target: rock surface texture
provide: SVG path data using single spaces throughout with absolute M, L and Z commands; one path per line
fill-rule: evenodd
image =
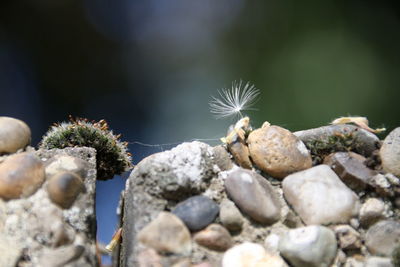
M 389 134 L 385 139 L 383 143 L 382 147 L 380 150 L 380 156 L 382 161 L 382 165 L 384 170 L 397 176 L 400 176 L 400 159 L 399 161 L 400 155 L 400 127 L 399 127 L 390 132 Z
M 0 155 L 5 154 L 14 153 L 30 144 L 31 138 L 31 132 L 29 126 L 24 122 L 20 120 L 14 118 L 8 117 L 0 117 Z
M 23 153 L 12 155 L 0 164 L 1 170 L 13 168 L 18 175 L 18 183 L 24 180 L 24 186 L 15 186 L 19 188 L 31 187 L 28 194 L 23 194 L 8 200 L 0 200 L 0 266 L 65 266 L 69 267 L 76 266 L 94 266 L 98 264 L 96 254 L 96 221 L 94 201 L 95 193 L 96 169 L 95 150 L 91 148 L 71 148 L 60 150 L 40 150 L 36 152 Z M 46 189 L 49 182 L 50 177 L 45 177 L 45 170 L 46 162 L 61 155 L 76 158 L 86 163 L 85 170 L 79 170 L 86 174 L 82 178 L 82 185 L 86 190 L 72 197 L 67 193 L 69 206 L 62 209 L 50 199 Z M 15 158 L 20 158 L 20 164 L 14 166 L 8 162 Z M 8 174 L 4 176 L 10 178 L 13 174 Z M 25 180 L 24 176 L 31 176 Z
M 279 220 L 281 206 L 276 193 L 268 181 L 260 175 L 251 171 L 243 169 L 237 169 L 230 173 L 225 181 L 225 187 L 228 195 L 239 208 L 246 214 L 256 221 L 262 224 L 271 224 Z
M 379 157 L 380 141 L 377 136 L 354 125 L 330 125 L 293 134 L 285 129 L 265 123 L 262 128 L 251 131 L 230 130 L 224 146 L 213 147 L 199 142 L 184 143 L 168 151 L 155 154 L 142 160 L 135 168 L 128 179 L 121 207 L 123 237 L 113 266 L 134 267 L 160 267 L 164 266 L 185 267 L 323 267 L 394 266 L 400 262 L 400 179 L 381 164 Z M 400 159 L 394 155 L 394 166 Z
M 279 249 L 282 256 L 288 260 L 294 267 L 329 267 L 336 255 L 337 246 L 335 234 L 329 228 L 321 226 L 306 226 L 308 227 L 299 228 L 288 231 L 279 241 Z
M 302 142 L 294 135 L 290 131 L 278 126 L 271 126 L 267 123 L 261 128 L 253 131 L 250 134 L 247 141 L 251 157 L 254 162 L 260 169 L 274 177 L 282 179 L 289 174 L 298 171 L 310 168 L 312 163 L 310 153 Z
M 137 241 L 137 233 L 158 216 L 161 211 L 173 208 L 170 203 L 177 203 L 185 200 L 191 196 L 195 196 L 205 191 L 210 183 L 210 179 L 217 176 L 218 167 L 214 159 L 214 155 L 212 147 L 203 143 L 198 142 L 184 143 L 171 150 L 155 154 L 146 158 L 139 163 L 132 172 L 127 182 L 127 188 L 125 193 L 123 225 L 124 229 L 122 237 L 122 248 L 120 258 L 120 264 L 123 266 L 137 266 L 137 253 L 142 250 L 141 245 Z
M 282 186 L 285 198 L 292 206 L 306 224 L 320 224 L 343 223 L 349 222 L 352 217 L 358 214 L 359 202 L 357 195 L 347 187 L 331 169 L 326 165 L 320 165 L 309 169 L 290 175 L 284 179 Z

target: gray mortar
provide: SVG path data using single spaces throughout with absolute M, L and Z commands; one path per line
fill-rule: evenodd
M 135 266 L 137 254 L 141 247 L 137 242 L 136 237 L 137 233 L 147 224 L 157 216 L 160 211 L 171 209 L 176 203 L 191 196 L 200 194 L 207 189 L 212 179 L 217 176 L 219 168 L 214 161 L 213 148 L 206 144 L 198 142 L 184 143 L 171 150 L 151 155 L 140 162 L 132 172 L 126 184 L 123 217 L 122 247 L 120 257 L 121 266 Z
M 94 266 L 98 265 L 96 254 L 96 226 L 95 203 L 96 165 L 96 151 L 92 148 L 65 148 L 67 149 L 39 150 L 35 154 L 45 162 L 55 155 L 64 154 L 80 158 L 89 163 L 86 176 L 82 177 L 85 185 L 85 192 L 80 193 L 73 205 L 70 209 L 63 210 L 51 202 L 46 191 L 46 181 L 31 197 L 7 201 L 0 200 L 0 240 L 11 240 L 13 249 L 17 252 L 18 258 L 13 258 L 19 266 L 65 266 L 69 267 Z M 2 262 L 0 258 L 0 266 Z

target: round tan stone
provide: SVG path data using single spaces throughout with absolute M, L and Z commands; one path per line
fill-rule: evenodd
M 276 178 L 283 178 L 292 173 L 310 168 L 312 164 L 311 156 L 309 152 L 302 141 L 289 131 L 279 126 L 271 126 L 266 123 L 262 127 L 251 132 L 247 140 L 251 157 L 256 166 L 268 174 Z
M 81 177 L 74 173 L 70 172 L 62 172 L 57 174 L 50 179 L 47 185 L 47 189 L 49 196 L 53 203 L 57 204 L 59 206 L 64 209 L 70 208 L 76 199 L 80 192 L 84 189 L 84 185 L 82 181 Z
M 42 161 L 32 153 L 25 153 L 27 152 L 9 156 L 4 162 L 0 164 L 0 197 L 6 200 L 15 199 L 32 195 L 41 185 L 45 179 L 45 170 Z
M 31 138 L 31 133 L 30 129 L 26 123 L 20 120 L 14 118 L 8 117 L 0 117 L 0 154 L 4 154 L 13 153 L 25 147 L 30 144 Z
M 192 248 L 191 237 L 189 231 L 181 219 L 169 212 L 160 212 L 160 214 L 152 221 L 139 231 L 137 235 L 137 240 L 143 245 L 147 247 L 155 249 L 158 253 L 170 253 L 184 255 L 190 255 Z
M 222 226 L 218 224 L 211 224 L 205 229 L 199 232 L 194 235 L 194 241 L 195 241 L 199 244 L 210 249 L 218 251 L 224 251 L 228 249 L 233 245 L 233 241 L 231 236 L 229 232 Z
M 400 127 L 396 127 L 392 132 L 390 132 L 384 140 L 382 146 L 380 150 L 380 155 L 382 163 L 383 170 L 390 173 L 400 177 Z

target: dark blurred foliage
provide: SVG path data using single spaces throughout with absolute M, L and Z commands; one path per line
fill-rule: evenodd
M 114 1 L 100 0 L 32 0 L 18 1 L 2 0 L 0 6 L 0 114 L 20 118 L 29 124 L 33 133 L 33 145 L 37 144 L 51 123 L 66 120 L 69 114 L 96 120 L 106 119 L 115 132 L 123 134 L 123 140 L 154 144 L 180 142 L 197 138 L 217 138 L 223 136 L 230 121 L 215 121 L 208 112 L 208 103 L 211 94 L 215 95 L 217 89 L 230 86 L 231 81 L 241 79 L 254 83 L 261 91 L 261 99 L 256 105 L 258 111 L 250 113 L 254 126 L 259 126 L 266 120 L 292 130 L 297 130 L 324 125 L 336 117 L 350 115 L 367 116 L 372 127 L 385 126 L 390 130 L 399 125 L 400 43 L 400 7 L 397 1 L 300 1 L 190 0 L 149 0 L 145 1 L 123 0 Z M 103 242 L 110 238 L 115 224 L 114 212 L 119 192 L 124 187 L 124 180 L 118 177 L 111 183 L 98 183 L 98 212 L 101 238 Z M 131 143 L 130 148 L 136 163 L 146 155 L 172 146 L 146 147 Z

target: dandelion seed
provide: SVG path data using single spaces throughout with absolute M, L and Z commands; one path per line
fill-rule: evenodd
M 248 83 L 250 82 L 244 83 L 241 81 L 237 82 L 233 82 L 232 88 L 228 89 L 225 88 L 218 92 L 221 98 L 213 97 L 209 104 L 211 113 L 218 119 L 229 117 L 239 117 L 243 118 L 242 111 L 247 110 L 253 110 L 255 109 L 250 107 L 255 104 L 259 91 L 255 86 Z

